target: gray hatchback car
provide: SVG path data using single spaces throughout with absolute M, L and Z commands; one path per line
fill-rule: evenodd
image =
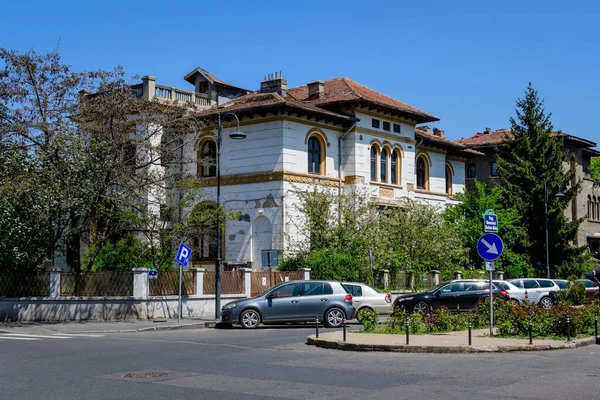
M 344 319 L 353 319 L 357 310 L 352 304 L 352 296 L 339 282 L 310 280 L 311 281 L 301 281 L 285 282 L 271 288 L 256 297 L 238 300 L 225 304 L 222 308 L 222 314 L 221 321 L 225 323 L 238 323 L 244 328 L 250 329 L 257 328 L 261 322 L 265 324 L 295 322 L 313 322 L 318 317 L 327 327 L 338 327 L 342 325 Z

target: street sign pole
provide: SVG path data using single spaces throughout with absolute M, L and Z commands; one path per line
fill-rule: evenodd
M 490 336 L 493 336 L 493 298 L 492 281 L 492 277 L 493 273 L 490 269 L 489 273 L 490 303 Z
M 179 324 L 181 320 L 182 310 L 182 273 L 183 265 L 179 263 L 179 278 L 178 299 L 178 322 Z
M 369 253 L 370 267 L 372 282 L 371 281 L 373 288 L 375 285 L 374 281 L 373 266 L 373 249 L 371 248 L 368 249 Z
M 182 270 L 185 265 L 186 267 L 191 257 L 192 250 L 183 243 L 181 243 L 176 256 L 176 260 L 179 264 L 179 278 L 178 301 L 178 323 L 180 323 L 182 314 Z

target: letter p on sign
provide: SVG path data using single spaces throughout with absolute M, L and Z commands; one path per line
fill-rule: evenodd
M 178 251 L 176 257 L 176 261 L 183 265 L 185 267 L 187 267 L 187 265 L 191 256 L 192 252 L 192 250 L 188 247 L 185 244 L 181 243 Z

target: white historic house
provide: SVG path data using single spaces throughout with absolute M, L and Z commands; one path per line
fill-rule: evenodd
M 137 86 L 139 95 L 149 99 L 155 97 L 178 101 L 190 101 L 202 107 L 198 115 L 207 124 L 195 141 L 195 146 L 184 150 L 197 158 L 197 164 L 188 166 L 187 173 L 196 174 L 204 180 L 204 189 L 198 207 L 213 206 L 216 195 L 216 168 L 214 164 L 217 147 L 217 117 L 220 113 L 224 122 L 221 149 L 221 202 L 226 212 L 239 212 L 240 218 L 226 221 L 222 253 L 225 266 L 251 263 L 253 268 L 261 268 L 261 250 L 274 249 L 285 251 L 289 247 L 288 238 L 294 235 L 295 192 L 320 184 L 342 191 L 355 187 L 368 191 L 383 206 L 399 205 L 404 196 L 442 207 L 454 203 L 453 195 L 465 189 L 465 160 L 474 151 L 445 138 L 444 132 L 416 125 L 439 121 L 437 117 L 345 78 L 312 82 L 296 88 L 287 88 L 287 81 L 277 74 L 266 77 L 257 91 L 244 90 L 224 82 L 198 67 L 184 78 L 195 88 L 189 91 L 158 85 L 155 78 L 148 76 Z M 216 259 L 216 249 L 206 237 L 198 237 L 194 242 L 194 264 L 212 268 Z M 229 134 L 237 128 L 236 119 L 228 113 L 234 113 L 239 119 L 239 129 L 247 135 L 243 140 L 230 139 Z

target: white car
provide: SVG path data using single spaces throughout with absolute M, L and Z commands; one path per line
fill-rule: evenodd
M 363 283 L 347 282 L 343 282 L 342 285 L 352 296 L 353 300 L 353 305 L 357 310 L 356 315 L 358 320 L 359 319 L 358 315 L 361 310 L 374 310 L 380 315 L 391 315 L 393 311 L 391 296 L 389 293 L 382 293 L 371 287 Z
M 524 289 L 524 300 L 537 304 L 546 309 L 548 309 L 552 307 L 554 303 L 558 299 L 557 294 L 560 290 L 560 288 L 552 279 L 538 278 L 520 278 L 518 279 L 512 279 L 508 281 L 520 289 Z
M 520 304 L 524 302 L 526 298 L 525 293 L 525 289 L 520 288 L 516 286 L 512 283 L 508 281 L 500 280 L 493 280 L 493 283 L 498 287 L 508 292 L 510 300 Z

